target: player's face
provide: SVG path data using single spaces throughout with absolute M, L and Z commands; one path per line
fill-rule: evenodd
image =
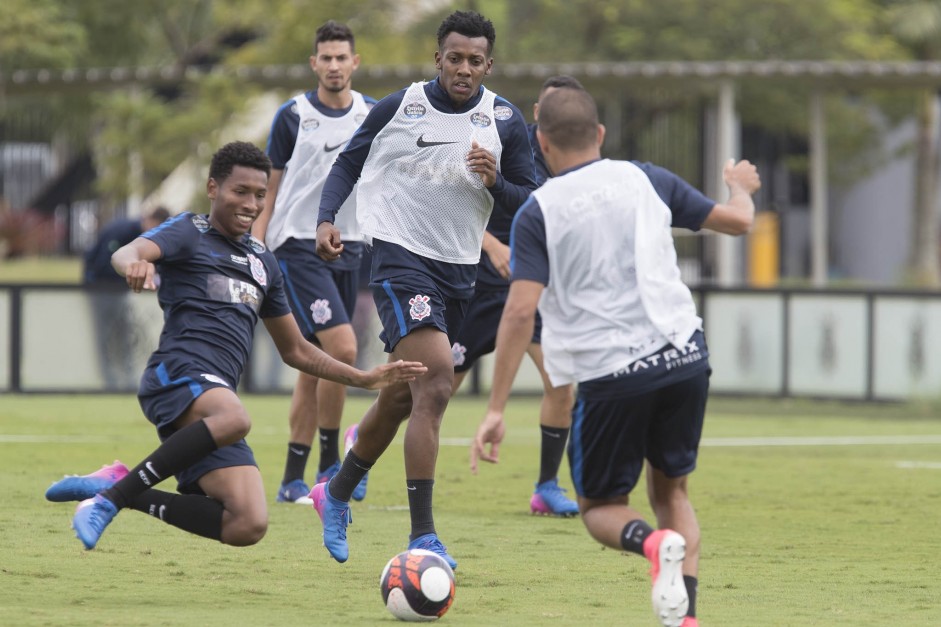
M 249 167 L 236 165 L 229 176 L 221 182 L 211 178 L 207 184 L 207 194 L 211 201 L 210 220 L 211 225 L 229 238 L 237 239 L 249 232 L 255 220 L 260 214 L 264 207 L 268 178 L 264 171 Z
M 490 73 L 493 62 L 488 53 L 488 43 L 486 37 L 476 37 L 472 38 L 453 32 L 447 35 L 440 48 L 435 54 L 435 62 L 439 72 L 439 82 L 450 97 L 454 105 L 460 106 L 476 95 L 485 76 Z
M 317 76 L 320 87 L 331 92 L 340 92 L 350 89 L 352 73 L 358 68 L 360 61 L 359 55 L 353 54 L 350 43 L 346 41 L 326 41 L 317 44 L 316 54 L 310 58 L 311 67 Z

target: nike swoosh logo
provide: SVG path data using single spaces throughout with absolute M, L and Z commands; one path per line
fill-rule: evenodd
M 408 486 L 407 485 L 407 489 L 411 491 L 413 491 L 417 489 L 417 487 L 411 486 L 412 487 Z
M 340 142 L 342 143 L 335 145 L 337 146 L 329 146 L 326 142 L 324 145 L 324 151 L 327 152 L 331 152 L 343 146 L 347 142 Z
M 417 146 L 421 148 L 433 146 L 452 144 L 459 143 L 456 141 L 428 141 L 424 140 L 423 135 L 418 138 L 417 142 Z
M 158 480 L 162 479 L 162 478 L 154 469 L 151 463 L 149 461 L 145 463 L 145 465 L 146 469 Z
M 294 447 L 289 447 L 290 451 L 295 454 L 298 455 L 303 455 L 304 453 L 304 451 L 303 450 L 292 448 Z

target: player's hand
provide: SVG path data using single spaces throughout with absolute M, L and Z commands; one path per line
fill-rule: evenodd
M 155 267 L 153 263 L 145 260 L 138 260 L 130 263 L 127 267 L 125 273 L 127 284 L 135 293 L 139 293 L 143 290 L 153 291 L 157 289 L 157 284 L 155 278 Z
M 323 222 L 317 226 L 316 251 L 319 256 L 326 261 L 334 261 L 338 259 L 344 247 L 341 241 L 340 233 L 333 223 Z
M 478 461 L 482 460 L 494 464 L 499 463 L 499 451 L 500 445 L 505 435 L 505 425 L 502 412 L 488 411 L 484 419 L 479 426 L 471 446 L 470 457 L 470 469 L 473 474 L 477 474 L 478 468 Z M 487 448 L 489 444 L 489 453 Z
M 417 377 L 427 373 L 427 367 L 420 362 L 406 361 L 400 360 L 381 365 L 363 373 L 363 377 L 359 387 L 370 390 L 383 388 L 394 384 L 413 381 Z
M 756 166 L 746 160 L 742 160 L 736 163 L 733 159 L 729 159 L 723 169 L 723 179 L 733 193 L 737 191 L 742 191 L 750 195 L 756 192 L 761 187 L 761 183 Z
M 471 149 L 467 155 L 466 161 L 469 170 L 477 174 L 487 188 L 491 187 L 496 184 L 497 169 L 496 168 L 496 157 L 488 150 L 480 146 L 475 139 L 473 140 Z
M 496 239 L 495 241 L 483 249 L 494 268 L 500 275 L 503 279 L 509 279 L 510 275 L 510 247 Z

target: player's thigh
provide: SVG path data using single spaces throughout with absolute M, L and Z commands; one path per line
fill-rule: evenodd
M 655 398 L 643 394 L 624 399 L 587 398 L 582 394 L 578 394 L 572 414 L 573 419 L 569 441 L 568 450 L 571 473 L 576 492 L 580 497 L 601 500 L 616 499 L 627 496 L 636 486 L 643 468 L 648 427 L 655 407 Z
M 204 420 L 218 446 L 224 446 L 245 437 L 250 429 L 251 423 L 247 411 L 238 395 L 231 389 L 227 387 L 214 387 L 201 393 L 175 422 L 173 426 L 178 430 L 183 428 L 200 420 Z
M 215 469 L 203 475 L 198 481 L 198 485 L 207 496 L 221 502 L 227 512 L 238 518 L 250 521 L 254 524 L 267 524 L 268 516 L 266 498 L 262 479 L 258 466 L 248 465 L 242 465 Z
M 709 383 L 709 371 L 705 370 L 693 376 L 659 389 L 656 410 L 656 419 L 652 421 L 648 435 L 647 450 L 647 457 L 651 465 L 669 478 L 678 478 L 689 474 L 695 469 L 698 455 L 698 449 L 702 433 Z

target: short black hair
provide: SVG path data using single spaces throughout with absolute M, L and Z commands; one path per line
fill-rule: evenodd
M 161 224 L 170 218 L 171 214 L 167 208 L 163 206 L 158 206 L 149 213 L 147 217 L 156 222 Z
M 440 51 L 442 49 L 444 41 L 450 33 L 455 32 L 469 38 L 486 37 L 488 44 L 488 55 L 492 52 L 496 37 L 495 30 L 491 21 L 476 12 L 470 11 L 456 11 L 443 20 L 437 32 L 437 42 Z
M 318 43 L 330 41 L 348 41 L 350 45 L 351 51 L 355 51 L 355 39 L 353 33 L 349 27 L 333 20 L 329 20 L 317 29 L 314 41 L 313 50 L 316 55 Z
M 543 83 L 539 91 L 540 98 L 548 89 L 555 88 L 567 88 L 580 90 L 584 90 L 583 86 L 575 77 L 568 75 L 557 75 L 547 78 Z
M 585 90 L 564 88 L 554 90 L 544 96 L 540 101 L 538 129 L 552 145 L 564 150 L 577 150 L 590 147 L 597 139 L 599 121 L 597 106 L 591 95 Z
M 269 176 L 271 171 L 271 162 L 269 158 L 261 149 L 249 142 L 235 141 L 225 145 L 214 154 L 211 161 L 209 172 L 209 177 L 221 184 L 232 172 L 235 166 L 243 166 L 263 171 Z

